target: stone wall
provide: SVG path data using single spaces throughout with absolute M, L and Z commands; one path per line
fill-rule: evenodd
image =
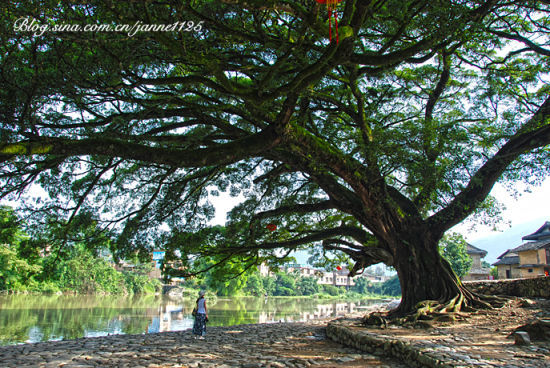
M 329 338 L 340 343 L 372 354 L 396 358 L 412 367 L 448 368 L 457 367 L 471 367 L 481 365 L 477 364 L 480 357 L 466 355 L 460 351 L 457 351 L 453 341 L 467 341 L 463 339 L 450 339 L 452 345 L 448 346 L 437 340 L 431 341 L 428 337 L 415 339 L 405 338 L 389 333 L 384 335 L 384 330 L 378 330 L 374 331 L 364 328 L 359 319 L 343 318 L 329 322 L 326 331 Z M 503 295 L 536 298 L 545 298 L 550 299 L 550 277 L 540 277 L 536 278 L 526 279 L 470 281 L 463 282 L 472 290 L 481 294 Z
M 502 295 L 525 297 L 536 297 L 550 299 L 550 277 L 536 277 L 538 278 L 519 279 L 472 281 L 465 281 L 463 284 L 473 291 L 481 294 Z

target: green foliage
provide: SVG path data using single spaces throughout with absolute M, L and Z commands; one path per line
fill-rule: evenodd
M 266 293 L 266 289 L 265 289 L 261 278 L 258 273 L 253 273 L 255 274 L 250 275 L 246 281 L 246 283 L 243 289 L 243 292 L 247 295 L 258 296 L 262 296 Z
M 21 243 L 21 241 L 28 238 L 23 232 L 20 221 L 12 208 L 4 205 L 0 205 L 0 244 L 15 246 Z
M 491 267 L 490 270 L 490 274 L 495 280 L 498 279 L 498 268 L 496 267 Z
M 284 273 L 277 273 L 276 276 L 274 295 L 277 296 L 289 296 L 298 295 L 296 292 L 296 277 L 292 275 Z
M 387 280 L 383 282 L 379 282 L 375 283 L 371 282 L 365 278 L 359 278 L 355 280 L 355 285 L 350 289 L 353 291 L 365 295 L 387 296 L 396 297 L 401 296 L 401 289 L 399 279 L 396 275 Z
M 56 267 L 54 272 L 55 276 L 50 280 L 58 283 L 59 287 L 63 290 L 68 290 L 86 294 L 102 293 L 115 294 L 152 293 L 158 292 L 160 288 L 160 284 L 158 280 L 153 280 L 144 274 L 140 274 L 139 264 L 136 270 L 120 272 L 114 269 L 112 264 L 101 258 L 96 257 L 86 249 L 81 247 L 74 250 L 74 251 L 68 259 L 60 261 Z
M 28 263 L 24 260 L 19 258 L 16 251 L 9 246 L 0 244 L 0 290 L 8 290 L 31 291 L 37 289 L 37 285 L 35 278 L 41 270 L 40 265 L 33 265 Z
M 115 270 L 112 266 L 102 259 L 95 258 L 88 252 L 83 249 L 76 249 L 68 260 L 60 262 L 59 266 L 56 271 L 60 276 L 60 283 L 63 289 L 68 290 L 74 290 L 80 293 L 121 293 L 126 291 L 124 282 L 123 275 Z
M 242 290 L 246 295 L 263 296 L 261 295 L 276 296 L 318 296 L 323 294 L 331 296 L 343 296 L 346 292 L 346 288 L 329 285 L 322 285 L 318 284 L 317 279 L 313 277 L 304 277 L 292 273 L 288 274 L 283 272 L 279 272 L 272 276 L 262 277 L 255 273 L 249 276 L 246 286 Z
M 450 263 L 451 267 L 458 277 L 462 278 L 463 276 L 467 274 L 471 267 L 473 262 L 471 258 L 467 253 L 467 242 L 461 234 L 455 233 L 444 236 L 439 245 L 440 252 L 445 259 Z
M 60 291 L 70 291 L 80 293 L 105 293 L 114 294 L 151 293 L 158 292 L 160 288 L 159 280 L 151 280 L 146 274 L 151 268 L 150 264 L 143 264 L 137 263 L 133 272 L 120 272 L 114 269 L 113 265 L 96 254 L 99 244 L 79 243 L 74 244 L 65 251 L 53 253 L 47 256 L 41 257 L 38 251 L 42 247 L 42 240 L 29 238 L 12 210 L 2 206 L 2 237 L 11 244 L 0 244 L 0 290 L 7 290 L 15 292 L 35 292 L 56 293 Z M 58 231 L 58 227 L 48 227 L 49 231 Z M 50 235 L 47 230 L 42 233 L 46 239 Z
M 261 279 L 263 287 L 263 288 L 268 295 L 274 295 L 276 288 L 276 279 L 273 277 L 262 277 Z
M 325 284 L 321 285 L 321 292 L 324 293 L 325 293 L 331 296 L 337 296 L 342 294 L 345 293 L 345 289 L 332 285 L 323 285 Z
M 356 283 L 351 288 L 352 291 L 362 294 L 367 294 L 371 292 L 371 284 L 366 278 L 362 277 L 359 278 L 357 278 L 354 282 Z
M 400 296 L 402 293 L 400 285 L 399 279 L 397 276 L 393 276 L 393 277 L 382 283 L 379 289 L 374 289 L 379 294 L 393 296 Z
M 428 289 L 421 281 L 440 276 L 442 261 L 423 269 L 417 260 L 395 262 L 403 253 L 426 257 L 446 231 L 472 215 L 497 219 L 499 205 L 487 195 L 497 181 L 540 183 L 547 175 L 550 163 L 548 56 L 550 7 L 547 1 L 356 1 L 342 6 L 341 43 L 327 41 L 326 16 L 315 1 L 260 1 L 94 2 L 93 6 L 43 0 L 21 2 L 4 2 L 0 22 L 1 87 L 0 92 L 0 197 L 18 195 L 33 184 L 40 184 L 50 198 L 34 202 L 27 198 L 29 220 L 49 226 L 48 237 L 32 236 L 64 259 L 78 242 L 93 252 L 106 240 L 116 260 L 137 254 L 145 261 L 153 244 L 166 247 L 168 258 L 182 257 L 182 271 L 196 276 L 199 258 L 207 257 L 215 268 L 232 261 L 221 273 L 203 281 L 220 292 L 235 293 L 243 287 L 241 281 L 226 281 L 264 261 L 285 263 L 285 251 L 313 249 L 317 264 L 394 264 L 400 275 L 424 273 L 415 277 L 420 296 L 438 300 L 445 285 Z M 32 17 L 40 24 L 134 24 L 138 20 L 153 25 L 194 20 L 193 32 L 45 32 L 40 35 L 13 27 L 18 20 Z M 223 191 L 245 199 L 230 212 L 226 228 L 206 226 L 215 214 L 212 197 Z M 451 285 L 457 281 L 450 277 L 439 281 Z M 52 272 L 54 264 L 44 265 L 45 274 Z M 280 285 L 279 293 L 289 293 L 289 287 Z M 278 225 L 275 231 L 266 230 L 269 223 Z M 409 308 L 419 302 L 411 295 Z
M 318 282 L 317 284 L 317 279 L 316 279 L 312 277 L 300 277 L 296 282 L 296 293 L 299 295 L 307 296 L 314 295 L 320 292 L 320 288 Z
M 215 259 L 204 258 L 195 263 L 195 267 L 210 269 L 201 277 L 204 283 L 203 287 L 214 291 L 221 296 L 234 296 L 239 295 L 247 283 L 248 273 L 243 264 L 236 259 L 224 263 L 218 267 L 213 267 L 216 263 Z
M 156 279 L 152 279 L 146 275 L 141 275 L 135 272 L 124 272 L 124 279 L 125 289 L 127 293 L 132 294 L 152 294 L 157 293 L 161 291 L 161 285 L 160 281 Z

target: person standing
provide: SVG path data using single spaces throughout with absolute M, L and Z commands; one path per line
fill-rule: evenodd
M 199 297 L 196 302 L 196 310 L 195 319 L 192 332 L 195 336 L 195 338 L 204 339 L 206 334 L 206 323 L 208 319 L 207 309 L 205 295 L 205 291 L 201 290 L 199 293 Z

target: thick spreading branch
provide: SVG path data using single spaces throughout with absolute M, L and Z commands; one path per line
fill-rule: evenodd
M 345 236 L 353 238 L 356 241 L 360 243 L 366 243 L 371 237 L 371 235 L 365 231 L 357 227 L 351 226 L 342 226 L 338 227 L 320 230 L 304 236 L 300 236 L 293 239 L 271 242 L 266 242 L 255 244 L 239 246 L 235 247 L 231 246 L 223 248 L 223 252 L 232 252 L 235 254 L 244 254 L 253 251 L 279 249 L 296 249 L 301 245 L 310 244 L 339 236 Z
M 335 250 L 346 254 L 356 262 L 350 271 L 348 276 L 353 277 L 362 272 L 366 268 L 373 264 L 383 263 L 387 265 L 393 265 L 393 257 L 390 252 L 378 246 L 370 245 L 357 246 L 341 239 L 328 239 L 323 241 L 323 247 L 328 250 Z
M 282 206 L 276 209 L 255 214 L 252 218 L 252 222 L 263 219 L 288 214 L 303 214 L 317 212 L 324 210 L 332 209 L 336 208 L 336 202 L 329 200 L 317 203 L 305 204 L 297 204 L 286 206 Z
M 473 175 L 468 184 L 455 198 L 449 205 L 429 218 L 428 223 L 434 233 L 443 233 L 466 218 L 487 197 L 493 186 L 510 164 L 520 156 L 534 149 L 545 146 L 550 144 L 550 97 L 548 97 L 538 110 L 513 137 L 509 139 L 495 155 L 490 159 Z
M 422 189 L 413 200 L 416 206 L 420 206 L 426 201 L 428 201 L 436 186 L 436 161 L 440 154 L 439 145 L 436 138 L 431 137 L 438 137 L 432 133 L 437 127 L 433 117 L 435 106 L 443 94 L 450 78 L 451 68 L 451 60 L 449 55 L 444 52 L 441 57 L 442 68 L 439 79 L 436 86 L 429 95 L 428 100 L 425 107 L 424 126 L 425 133 L 423 139 L 423 148 L 426 159 L 426 165 L 429 165 L 430 169 L 423 171 L 423 184 Z
M 546 49 L 525 37 L 518 34 L 513 34 L 501 31 L 494 30 L 489 32 L 500 37 L 506 38 L 512 40 L 518 41 L 526 45 L 530 50 L 542 55 L 550 56 L 550 50 Z
M 34 140 L 0 144 L 0 162 L 4 162 L 18 156 L 30 156 L 43 154 L 65 156 L 97 155 L 101 156 L 114 157 L 151 163 L 162 164 L 180 168 L 191 167 L 199 167 L 228 164 L 259 155 L 266 150 L 274 148 L 281 142 L 281 138 L 276 134 L 275 128 L 271 127 L 259 133 L 224 144 L 213 145 L 207 148 L 192 149 L 184 150 L 149 146 L 106 137 L 75 140 L 60 138 L 38 138 Z

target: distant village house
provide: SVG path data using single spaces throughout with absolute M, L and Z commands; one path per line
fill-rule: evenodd
M 550 270 L 550 222 L 546 221 L 543 226 L 533 233 L 522 237 L 525 243 L 517 247 L 506 252 L 497 258 L 500 260 L 493 264 L 498 270 L 499 278 L 530 278 L 542 276 L 549 276 Z
M 339 287 L 350 287 L 355 285 L 355 280 L 360 277 L 362 277 L 374 283 L 387 281 L 392 276 L 380 275 L 375 275 L 363 274 L 352 278 L 348 276 L 349 271 L 346 267 L 342 267 L 340 270 L 328 271 L 321 270 L 311 267 L 304 266 L 297 264 L 290 264 L 280 270 L 287 273 L 297 272 L 302 277 L 311 277 L 317 280 L 317 284 L 322 285 L 331 285 Z M 267 265 L 261 264 L 258 268 L 261 276 L 271 276 L 272 274 Z
M 497 256 L 498 261 L 492 265 L 497 267 L 498 275 L 498 279 L 502 279 L 521 278 L 521 272 L 519 266 L 519 255 L 511 250 L 507 250 L 507 251 L 498 257 Z
M 467 242 L 467 253 L 472 260 L 472 266 L 470 270 L 461 280 L 465 281 L 486 280 L 490 278 L 490 269 L 482 266 L 482 261 L 480 260 L 487 255 L 487 251 L 483 250 L 472 245 Z

